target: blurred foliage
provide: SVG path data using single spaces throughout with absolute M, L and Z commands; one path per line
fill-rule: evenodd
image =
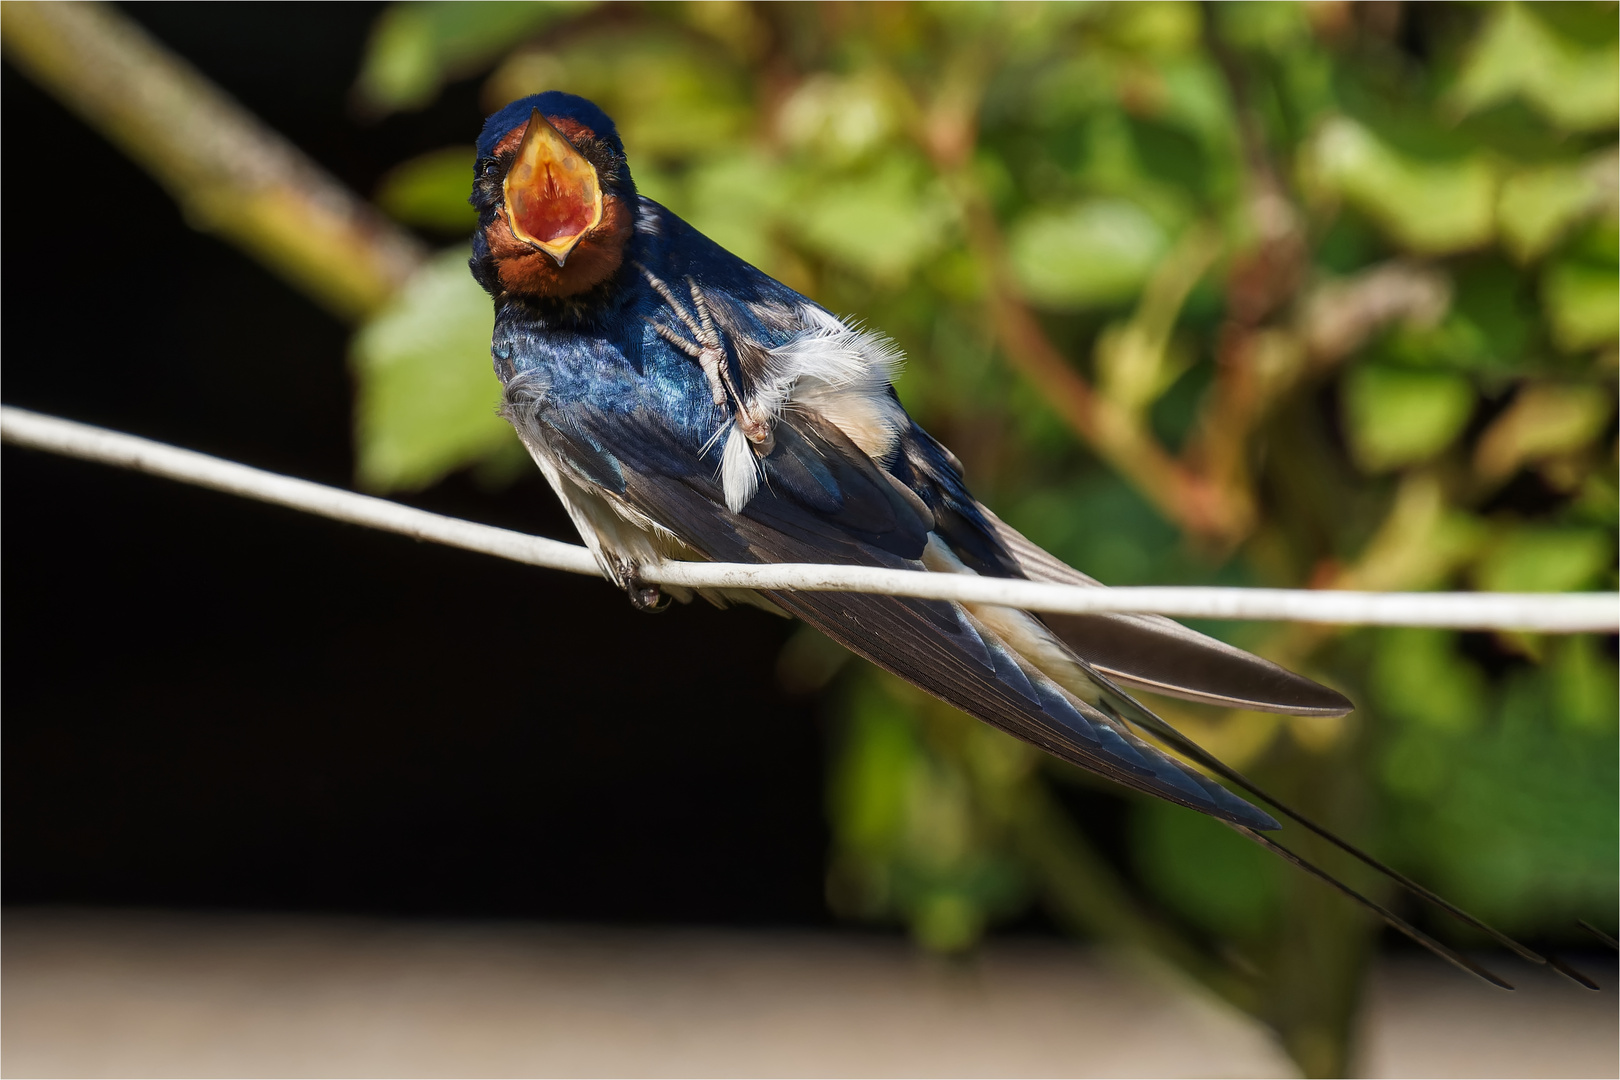
M 412 159 L 391 170 L 380 182 L 375 197 L 378 205 L 397 221 L 430 230 L 454 233 L 470 232 L 476 226 L 477 214 L 465 196 L 457 198 L 469 186 L 467 178 L 472 171 L 476 154 L 471 145 L 464 147 L 451 147 Z
M 418 107 L 449 79 L 481 76 L 487 108 L 551 87 L 590 96 L 618 120 L 640 188 L 743 257 L 833 309 L 882 327 L 908 350 L 899 390 L 909 409 L 961 455 L 977 493 L 1038 542 L 1105 581 L 1528 590 L 1616 587 L 1617 93 L 1620 57 L 1613 4 L 1398 5 L 1316 4 L 454 5 L 397 5 L 380 18 L 355 91 L 373 111 Z M 928 948 L 962 951 L 995 923 L 1042 903 L 1061 924 L 1154 949 L 1274 1026 L 1307 1073 L 1340 1071 L 1371 928 L 1345 905 L 1216 824 L 1166 805 L 1096 793 L 1085 778 L 883 676 L 799 637 L 783 657 L 784 678 L 842 703 L 829 808 L 835 832 L 828 899 L 850 918 L 903 921 Z M 1166 716 L 1246 771 L 1511 932 L 1560 939 L 1578 914 L 1611 925 L 1617 898 L 1615 645 L 1612 639 L 1214 626 L 1203 628 L 1347 689 L 1363 708 L 1346 721 L 1309 721 L 1166 705 Z M 457 248 L 356 337 L 361 475 L 372 486 L 419 486 L 453 469 L 511 454 L 492 414 L 488 304 L 458 265 Z M 461 145 L 400 165 L 377 195 L 399 221 L 446 236 L 466 230 L 470 152 Z M 1063 805 L 1123 815 L 1126 858 L 1106 857 Z
M 890 676 L 868 678 L 855 688 L 845 717 L 847 742 L 860 751 L 843 755 L 831 783 L 829 808 L 840 829 L 840 848 L 829 877 L 829 898 L 837 910 L 852 917 L 874 919 L 900 912 L 924 946 L 946 952 L 963 950 L 979 939 L 989 919 L 1018 910 L 1028 900 L 1028 876 L 1008 846 L 1004 829 L 992 816 L 976 810 L 975 785 L 1027 774 L 1032 755 L 1028 748 L 984 726 L 959 724 L 919 691 Z
M 493 322 L 488 297 L 480 288 L 465 289 L 470 246 L 463 245 L 438 254 L 352 339 L 351 360 L 357 379 L 356 439 L 363 450 L 356 462 L 361 485 L 380 490 L 422 487 L 443 476 L 445 461 L 476 462 L 485 471 L 505 472 L 509 461 L 527 462 L 527 456 L 511 437 L 510 427 L 497 416 L 501 390 L 489 375 L 488 344 Z M 485 344 L 475 352 L 467 344 L 480 335 Z
M 589 5 L 562 0 L 544 3 L 493 0 L 426 0 L 394 6 L 378 20 L 354 90 L 357 106 L 374 115 L 428 104 L 447 80 L 476 71 L 507 50 L 516 41 Z
M 590 96 L 618 120 L 640 188 L 728 248 L 832 309 L 884 329 L 909 353 L 898 388 L 909 410 L 958 453 L 979 496 L 1034 540 L 1103 580 L 1376 589 L 1616 589 L 1616 382 L 1620 367 L 1620 25 L 1615 4 L 1183 3 L 1046 4 L 426 3 L 385 8 L 360 61 L 353 104 L 364 119 L 425 106 L 450 83 L 476 78 L 488 110 L 548 88 Z M 927 949 L 963 953 L 994 925 L 1040 909 L 1066 930 L 1152 953 L 1271 1027 L 1307 1075 L 1343 1075 L 1373 928 L 1347 902 L 1205 817 L 1116 790 L 966 717 L 801 629 L 779 659 L 786 686 L 825 693 L 835 712 L 828 903 L 848 918 L 903 923 Z M 1362 708 L 1345 719 L 1302 719 L 1155 702 L 1167 719 L 1278 795 L 1513 933 L 1557 943 L 1580 916 L 1612 930 L 1620 877 L 1616 641 L 1608 638 L 1217 624 L 1199 628 L 1345 689 Z M 495 407 L 490 303 L 465 270 L 473 139 L 398 164 L 373 192 L 377 209 L 448 246 L 432 258 L 109 7 L 8 5 L 6 53 L 166 182 L 198 222 L 227 236 L 359 326 L 352 343 L 359 482 L 374 489 L 420 488 L 464 467 L 496 485 L 528 463 Z M 1388 888 L 1293 829 L 1286 842 L 1377 896 Z M 88 55 L 104 78 L 80 79 Z

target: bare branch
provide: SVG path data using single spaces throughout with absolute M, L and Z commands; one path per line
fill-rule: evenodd
M 112 7 L 97 3 L 11 2 L 0 3 L 0 41 L 7 58 L 155 176 L 181 205 L 191 224 L 237 244 L 344 319 L 357 319 L 375 310 L 403 284 L 425 259 L 425 249 L 185 62 Z

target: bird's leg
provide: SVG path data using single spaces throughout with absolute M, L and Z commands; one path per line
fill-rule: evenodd
M 749 402 L 732 386 L 735 410 L 735 422 L 760 454 L 768 454 L 774 447 L 774 439 L 768 420 L 760 417 Z M 718 342 L 719 336 L 710 313 L 709 307 L 700 286 L 689 276 L 687 280 L 694 305 L 704 332 Z M 726 369 L 728 386 L 730 386 L 729 369 Z
M 690 340 L 668 325 L 648 320 L 654 331 L 665 340 L 698 362 L 709 383 L 713 404 L 731 413 L 738 427 L 760 453 L 768 453 L 775 443 L 768 422 L 755 414 L 732 381 L 723 340 L 702 290 L 692 277 L 687 278 L 694 314 L 674 293 L 664 281 L 643 265 L 637 264 L 649 283 L 691 335 Z
M 730 410 L 730 397 L 724 370 L 725 364 L 724 346 L 708 312 L 706 303 L 702 305 L 703 318 L 700 323 L 660 277 L 642 264 L 639 268 L 650 284 L 693 337 L 691 341 L 664 323 L 648 320 L 650 326 L 659 336 L 697 361 L 708 379 L 714 405 Z M 694 296 L 698 295 L 696 286 L 692 285 Z
M 636 578 L 632 578 L 627 581 L 626 588 L 627 595 L 633 607 L 642 612 L 652 614 L 661 613 L 669 607 L 673 598 L 655 585 L 643 582 Z
M 654 584 L 646 582 L 641 578 L 639 563 L 619 555 L 611 558 L 614 579 L 621 583 L 632 606 L 638 611 L 657 614 L 670 606 L 673 598 Z

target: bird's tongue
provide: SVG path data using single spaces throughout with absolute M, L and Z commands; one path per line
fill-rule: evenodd
M 548 253 L 560 266 L 585 233 L 596 226 L 602 218 L 602 197 L 595 168 L 535 109 L 504 184 L 509 223 L 514 236 Z

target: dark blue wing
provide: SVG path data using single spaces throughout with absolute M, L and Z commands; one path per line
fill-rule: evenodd
M 654 411 L 605 409 L 577 403 L 563 413 L 542 409 L 536 420 L 551 428 L 552 445 L 576 472 L 611 491 L 707 557 L 718 561 L 835 563 L 921 570 L 919 558 L 936 521 L 928 505 L 873 463 L 836 428 L 799 414 L 780 422 L 774 450 L 762 460 L 763 479 L 758 492 L 739 515 L 728 511 L 711 463 L 704 462 Z M 1089 771 L 1162 798 L 1250 828 L 1275 829 L 1276 821 L 1218 785 L 1122 731 L 1090 706 L 1072 699 L 976 624 L 960 606 L 946 602 L 859 594 L 772 592 L 769 599 L 853 651 L 970 714 Z
M 1267 660 L 1197 632 L 1163 616 L 1118 613 L 1086 615 L 1041 615 L 1039 619 L 1086 663 L 1126 685 L 1204 703 L 1296 715 L 1337 716 L 1349 712 L 1353 705 L 1341 694 Z M 905 453 L 895 469 L 932 509 L 936 518 L 936 532 L 966 564 L 980 574 L 1089 585 L 1099 584 L 1061 562 L 990 513 L 966 490 L 956 458 L 915 424 L 904 442 Z

